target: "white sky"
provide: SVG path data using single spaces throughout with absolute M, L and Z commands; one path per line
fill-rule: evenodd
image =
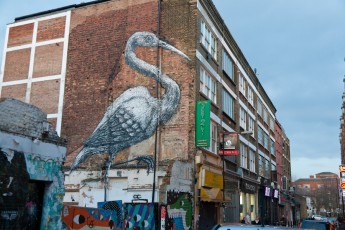
M 327 171 L 337 173 L 340 162 L 339 128 L 342 102 L 341 97 L 344 90 L 343 77 L 345 73 L 345 1 L 340 0 L 220 0 L 213 0 L 215 4 L 232 34 L 252 68 L 256 68 L 260 81 L 277 109 L 277 118 L 283 126 L 291 142 L 291 150 L 292 172 L 293 179 L 306 178 L 317 173 Z M 47 10 L 88 1 L 62 0 L 0 0 L 0 62 L 1 64 L 6 28 L 6 24 L 13 22 L 15 18 Z
M 256 68 L 260 81 L 277 109 L 277 117 L 290 140 L 291 147 L 292 179 L 306 178 L 317 173 L 326 171 L 338 173 L 340 162 L 340 146 L 339 141 L 342 94 L 344 89 L 343 78 L 345 71 L 345 1 L 341 0 L 259 0 L 213 0 L 217 8 L 252 68 Z

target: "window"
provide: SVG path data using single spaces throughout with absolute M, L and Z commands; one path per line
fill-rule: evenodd
M 259 144 L 263 145 L 264 141 L 263 140 L 263 133 L 264 133 L 261 127 L 258 127 L 258 140 Z
M 265 162 L 265 176 L 266 178 L 270 178 L 270 174 L 269 161 L 265 159 L 264 164 Z
M 275 143 L 271 138 L 270 143 L 270 151 L 272 155 L 275 155 Z
M 270 128 L 273 132 L 274 131 L 275 121 L 274 123 L 274 119 L 271 115 L 270 117 Z
M 260 176 L 264 176 L 264 160 L 265 160 L 263 156 L 259 155 L 259 174 Z
M 268 123 L 268 117 L 267 113 L 268 113 L 266 109 L 264 107 L 262 111 L 263 111 L 263 119 L 266 124 Z
M 269 143 L 268 145 L 268 139 L 269 139 L 267 134 L 264 132 L 263 131 L 264 143 L 263 144 L 264 148 L 268 150 L 269 149 L 268 147 Z
M 245 80 L 242 74 L 240 72 L 239 75 L 239 90 L 246 98 L 245 87 Z
M 222 97 L 223 99 L 222 103 L 223 110 L 230 118 L 234 119 L 234 103 L 235 99 L 223 88 L 223 93 Z
M 241 167 L 246 169 L 248 168 L 248 164 L 247 160 L 248 156 L 248 151 L 247 153 L 248 149 L 247 146 L 245 146 L 242 142 L 240 146 L 241 162 Z
M 248 116 L 248 131 L 251 131 L 252 132 L 252 136 L 254 137 L 255 127 L 255 123 L 254 119 L 250 116 Z
M 249 162 L 250 166 L 249 164 L 249 169 L 250 171 L 255 173 L 255 154 L 253 150 L 249 148 Z
M 254 95 L 253 90 L 248 84 L 248 100 L 249 102 L 253 107 L 254 103 Z
M 204 21 L 201 21 L 200 36 L 200 41 L 201 43 L 211 55 L 216 61 L 217 59 L 217 42 L 216 38 L 205 23 Z
M 262 118 L 263 114 L 262 116 L 262 108 L 263 110 L 262 105 L 262 103 L 260 99 L 258 97 L 257 102 L 257 112 Z
M 200 91 L 206 95 L 212 102 L 216 103 L 216 82 L 213 77 L 212 78 L 208 72 L 206 72 L 202 67 L 200 70 Z
M 286 190 L 287 190 L 287 178 L 288 177 L 284 176 L 282 178 L 282 183 L 283 187 L 282 185 L 283 188 L 281 189 Z
M 240 126 L 246 130 L 247 130 L 246 124 L 247 122 L 246 117 L 246 113 L 245 111 L 241 106 L 240 111 Z
M 276 165 L 272 164 L 271 165 L 271 169 L 272 171 L 276 171 Z
M 218 139 L 217 124 L 215 122 L 211 121 L 210 126 L 211 126 L 210 129 L 210 136 L 211 138 L 210 143 L 210 147 L 206 149 L 213 153 L 217 154 Z
M 233 69 L 233 63 L 231 59 L 230 58 L 229 54 L 223 49 L 222 56 L 222 62 L 223 70 L 227 75 L 228 76 L 229 76 L 231 80 L 234 80 Z

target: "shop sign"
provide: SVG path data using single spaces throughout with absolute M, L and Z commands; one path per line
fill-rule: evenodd
M 279 190 L 275 189 L 274 190 L 274 196 L 273 194 L 274 198 L 279 198 Z
M 202 101 L 197 101 L 196 104 L 196 125 L 195 123 L 196 131 L 196 135 L 195 139 L 196 143 L 196 147 L 209 147 L 210 145 L 210 100 L 204 100 Z
M 220 146 L 219 155 L 224 155 L 228 156 L 231 155 L 238 155 L 238 151 L 236 148 L 238 140 L 238 134 L 236 133 L 220 133 L 220 141 L 221 145 Z
M 341 178 L 340 181 L 340 187 L 343 189 L 345 189 L 345 178 Z
M 270 197 L 271 195 L 271 188 L 269 187 L 265 187 L 265 196 L 266 196 Z
M 243 192 L 250 193 L 256 193 L 256 189 L 257 189 L 255 185 L 244 181 L 242 183 L 241 189 Z

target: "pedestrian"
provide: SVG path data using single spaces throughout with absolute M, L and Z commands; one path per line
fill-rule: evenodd
M 245 223 L 247 224 L 251 224 L 251 219 L 249 214 L 247 213 L 245 217 Z
M 261 224 L 259 216 L 258 215 L 254 221 L 252 221 L 253 226 L 254 225 L 260 225 Z

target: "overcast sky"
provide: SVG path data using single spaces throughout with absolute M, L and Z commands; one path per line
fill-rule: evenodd
M 305 178 L 320 172 L 331 172 L 338 173 L 338 167 L 340 163 L 340 152 L 339 135 L 341 108 L 342 101 L 341 97 L 344 90 L 343 77 L 345 73 L 345 0 L 213 0 L 233 36 L 252 68 L 256 68 L 258 76 L 265 90 L 277 109 L 277 117 L 290 140 L 291 147 L 292 179 Z M 13 22 L 14 18 L 55 8 L 89 1 L 61 0 L 0 0 L 0 62 L 1 64 L 6 28 L 6 24 Z
M 339 141 L 342 94 L 344 90 L 343 77 L 345 73 L 345 1 L 340 0 L 213 0 L 233 36 L 252 68 L 256 68 L 260 81 L 277 109 L 276 117 L 283 126 L 286 133 L 290 140 L 291 150 L 292 173 L 293 179 L 306 178 L 320 172 L 333 172 L 338 174 L 340 159 L 340 146 Z

